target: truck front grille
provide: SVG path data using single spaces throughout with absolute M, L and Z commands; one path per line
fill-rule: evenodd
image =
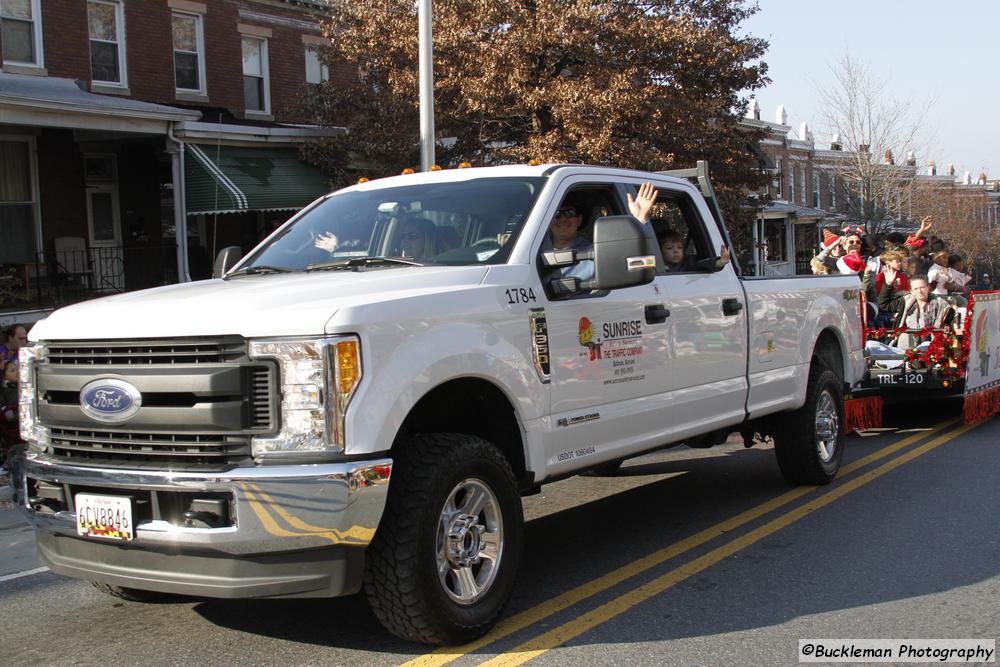
M 204 468 L 209 467 L 226 468 L 250 458 L 250 443 L 248 437 L 198 434 L 128 433 L 52 428 L 50 432 L 51 454 L 70 462 L 102 463 L 113 466 L 143 464 L 138 467 L 161 468 L 168 464 L 173 468 Z
M 117 365 L 134 366 L 173 366 L 191 364 L 223 363 L 237 361 L 246 354 L 246 343 L 241 338 L 205 340 L 201 339 L 182 340 L 118 341 L 53 343 L 46 346 L 47 362 L 52 365 L 95 366 L 113 366 Z
M 36 368 L 37 410 L 39 423 L 49 434 L 47 449 L 52 457 L 82 465 L 168 470 L 227 469 L 250 461 L 251 441 L 254 436 L 274 434 L 278 430 L 280 398 L 277 364 L 266 360 L 251 360 L 247 355 L 247 341 L 238 337 L 161 340 L 63 341 L 45 343 L 45 355 Z M 139 411 L 122 423 L 99 422 L 80 407 L 80 394 L 89 382 L 103 378 L 129 382 L 144 397 Z

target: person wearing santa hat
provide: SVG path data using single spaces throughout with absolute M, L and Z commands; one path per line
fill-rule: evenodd
M 867 267 L 865 260 L 861 255 L 862 240 L 860 234 L 856 231 L 852 230 L 849 234 L 843 237 L 842 244 L 844 251 L 844 255 L 837 260 L 837 268 L 841 274 L 859 274 L 865 271 Z
M 820 264 L 825 268 L 827 273 L 837 272 L 839 270 L 837 264 L 839 259 L 843 254 L 842 237 L 835 234 L 829 229 L 824 229 L 820 252 L 811 260 L 811 264 Z M 814 273 L 820 273 L 815 266 Z
M 928 256 L 930 248 L 930 245 L 924 236 L 931 227 L 933 223 L 933 216 L 926 216 L 922 220 L 918 229 L 915 233 L 907 237 L 904 243 L 904 247 L 908 249 L 916 259 L 916 266 L 915 270 L 917 274 L 926 275 L 933 264 Z

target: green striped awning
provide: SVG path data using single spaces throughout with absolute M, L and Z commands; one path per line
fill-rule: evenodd
M 317 169 L 300 161 L 296 148 L 244 147 L 186 144 L 185 169 L 186 214 L 234 213 L 263 210 L 297 210 L 329 191 L 329 183 Z

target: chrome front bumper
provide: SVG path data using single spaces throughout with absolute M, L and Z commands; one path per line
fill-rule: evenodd
M 359 586 L 364 547 L 371 541 L 384 509 L 392 465 L 391 458 L 347 463 L 274 466 L 235 469 L 224 473 L 174 472 L 72 467 L 37 456 L 25 460 L 19 506 L 38 530 L 39 553 L 55 572 L 145 590 L 223 597 L 294 595 L 336 595 L 353 592 Z M 76 514 L 67 510 L 47 514 L 31 508 L 27 499 L 33 481 L 41 481 L 75 490 L 116 495 L 142 492 L 231 493 L 230 526 L 214 528 L 187 527 L 160 520 L 137 520 L 134 539 L 126 543 L 76 535 Z

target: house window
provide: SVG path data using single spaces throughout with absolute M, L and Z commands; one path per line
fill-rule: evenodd
M 256 112 L 269 113 L 270 107 L 267 53 L 267 39 L 243 36 L 242 42 L 244 93 L 245 108 L 249 112 Z
M 2 42 L 2 54 L 4 63 L 43 67 L 40 0 L 0 0 L 0 42 Z
M 794 166 L 791 166 L 788 171 L 788 197 L 787 201 L 794 203 L 795 197 L 795 170 Z
M 784 175 L 782 169 L 782 161 L 779 157 L 776 162 L 776 168 L 777 174 L 774 183 L 777 200 L 783 198 L 783 191 L 782 182 Z
M 813 200 L 812 207 L 818 209 L 820 206 L 820 175 L 814 172 L 813 185 Z
M 806 169 L 804 166 L 800 168 L 800 204 L 804 206 L 806 203 L 807 196 L 806 193 L 808 185 L 806 178 Z
M 320 56 L 316 48 L 310 46 L 306 46 L 305 51 L 305 72 L 307 84 L 318 85 L 329 80 L 329 67 L 321 61 Z
M 175 12 L 172 19 L 175 75 L 176 89 L 180 91 L 203 93 L 205 89 L 204 80 L 204 41 L 202 19 L 201 15 Z
M 836 178 L 832 173 L 829 178 L 829 183 L 830 203 L 829 210 L 836 210 L 837 206 L 836 195 Z
M 125 66 L 125 42 L 124 15 L 122 3 L 102 0 L 89 0 L 87 4 L 92 78 L 95 83 L 115 85 L 123 87 L 127 86 Z
M 0 264 L 21 264 L 35 262 L 35 210 L 36 204 L 33 191 L 32 178 L 33 173 L 30 143 L 24 140 L 5 140 L 0 140 Z

